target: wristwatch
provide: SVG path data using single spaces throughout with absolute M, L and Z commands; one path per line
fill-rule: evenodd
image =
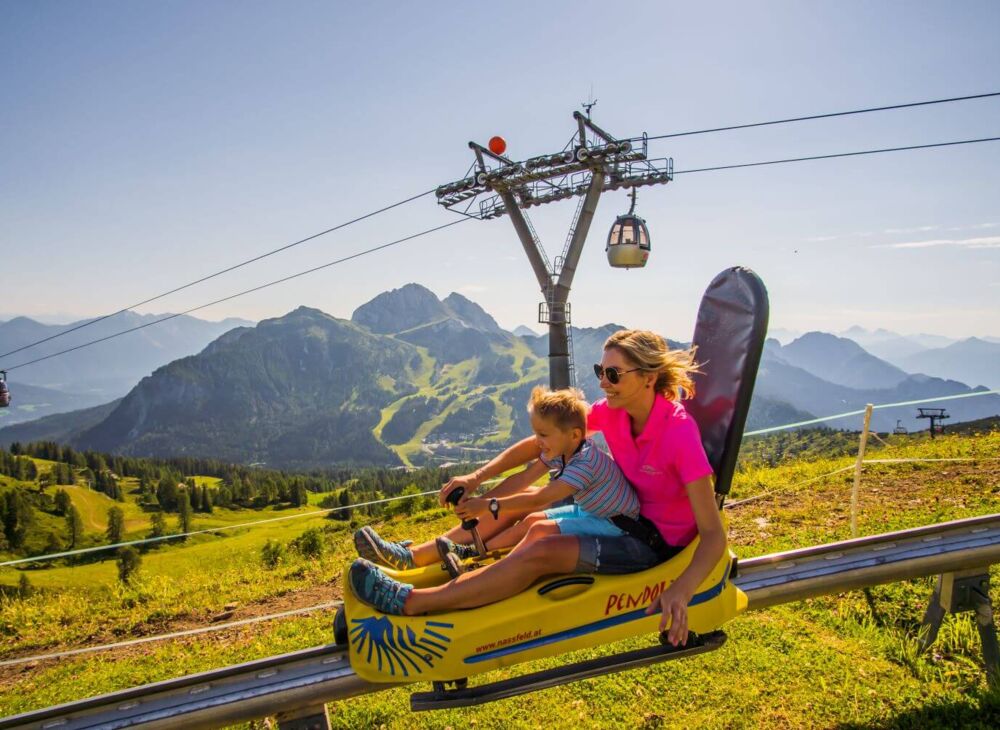
M 498 520 L 499 511 L 500 507 L 497 498 L 491 498 L 489 505 L 489 510 L 492 514 L 494 519 Z

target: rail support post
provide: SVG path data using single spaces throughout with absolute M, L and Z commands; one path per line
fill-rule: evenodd
M 939 575 L 931 600 L 925 613 L 922 625 L 922 649 L 927 650 L 935 640 L 945 614 L 975 611 L 976 622 L 982 645 L 983 657 L 989 683 L 994 687 L 1000 687 L 1000 650 L 989 592 L 990 586 L 989 574 L 981 568 Z
M 331 726 L 326 712 L 325 705 L 316 705 L 302 708 L 291 712 L 283 713 L 277 716 L 279 730 L 331 730 Z

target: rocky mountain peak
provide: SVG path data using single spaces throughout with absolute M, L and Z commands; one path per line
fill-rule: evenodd
M 447 318 L 453 315 L 448 307 L 438 299 L 436 295 L 427 288 L 415 283 L 409 283 L 400 288 L 382 293 L 356 309 L 352 315 L 352 321 L 369 329 L 374 333 L 385 334 L 400 332 L 421 325 Z
M 489 332 L 501 332 L 502 328 L 497 323 L 481 306 L 456 292 L 453 292 L 442 302 L 456 314 L 467 326 Z

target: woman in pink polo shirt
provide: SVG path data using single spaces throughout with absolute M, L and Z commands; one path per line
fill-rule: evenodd
M 687 642 L 687 606 L 695 591 L 724 553 L 727 540 L 715 501 L 711 469 L 702 446 L 697 425 L 680 401 L 695 394 L 690 375 L 697 368 L 692 351 L 670 351 L 664 339 L 650 331 L 624 330 L 613 334 L 605 343 L 602 362 L 594 367 L 606 397 L 591 407 L 587 430 L 602 432 L 614 458 L 639 495 L 640 518 L 617 524 L 626 534 L 618 536 L 545 535 L 507 557 L 483 569 L 464 574 L 442 586 L 420 590 L 420 601 L 407 600 L 405 612 L 413 614 L 486 605 L 523 591 L 541 576 L 579 572 L 628 573 L 648 569 L 683 549 L 697 534 L 701 539 L 689 566 L 650 606 L 647 613 L 662 610 L 661 631 L 670 623 L 668 639 L 675 645 Z M 529 438 L 514 445 L 474 473 L 452 479 L 442 490 L 442 499 L 455 487 L 462 486 L 470 496 L 483 481 L 541 455 L 537 439 Z M 410 587 L 381 574 L 378 593 L 409 593 Z
M 726 549 L 726 537 L 714 496 L 713 473 L 701 442 L 698 426 L 680 401 L 695 394 L 690 374 L 697 369 L 693 351 L 670 350 L 662 337 L 647 330 L 621 330 L 606 340 L 601 364 L 594 367 L 606 397 L 592 406 L 588 419 L 588 429 L 602 432 L 615 460 L 638 493 L 640 504 L 639 529 L 627 530 L 658 554 L 653 564 L 690 543 L 697 534 L 701 539 L 689 566 L 657 599 L 662 612 L 661 631 L 670 618 L 669 640 L 674 644 L 685 642 L 687 634 L 687 606 L 699 584 L 706 578 Z M 643 551 L 638 571 L 650 567 L 648 551 Z

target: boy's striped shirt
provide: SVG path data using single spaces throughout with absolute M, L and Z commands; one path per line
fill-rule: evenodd
M 639 515 L 640 505 L 636 492 L 611 457 L 603 452 L 588 438 L 583 441 L 580 448 L 563 465 L 564 457 L 549 460 L 541 457 L 543 462 L 551 468 L 560 470 L 557 479 L 566 483 L 575 490 L 573 497 L 580 508 L 597 517 L 608 518 L 619 514 L 634 518 Z

